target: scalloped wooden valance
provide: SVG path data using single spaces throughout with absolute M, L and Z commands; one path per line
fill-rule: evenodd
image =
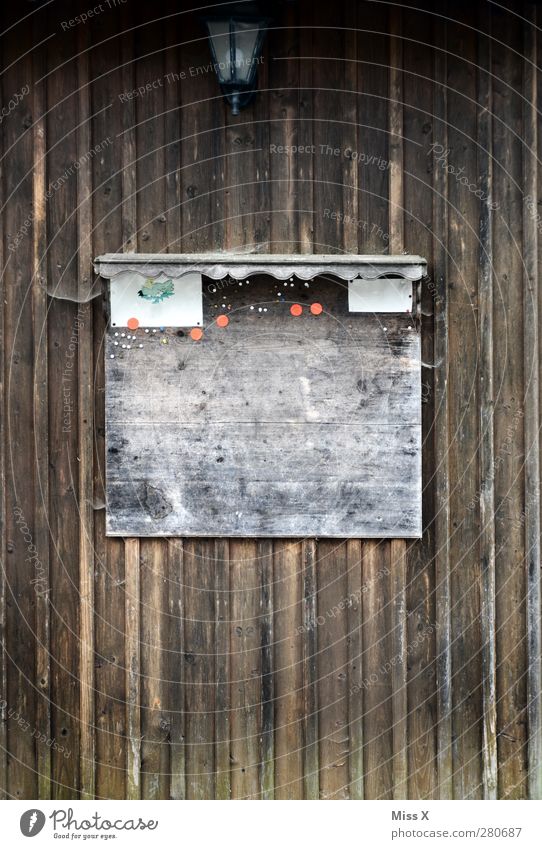
M 301 280 L 310 280 L 325 273 L 346 281 L 359 277 L 369 280 L 390 277 L 395 277 L 416 282 L 426 274 L 426 260 L 419 256 L 407 255 L 325 255 L 239 254 L 231 252 L 191 254 L 106 254 L 95 259 L 94 264 L 96 273 L 110 280 L 120 273 L 128 271 L 152 278 L 162 275 L 175 278 L 196 272 L 215 280 L 230 277 L 239 281 L 253 275 L 267 274 L 279 280 L 285 280 L 294 275 Z

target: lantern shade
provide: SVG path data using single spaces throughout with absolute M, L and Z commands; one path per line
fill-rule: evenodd
M 207 29 L 216 72 L 225 97 L 232 106 L 234 114 L 238 114 L 239 109 L 247 105 L 254 95 L 254 89 L 264 36 L 269 22 L 269 18 L 238 16 L 219 17 L 212 16 L 202 18 Z

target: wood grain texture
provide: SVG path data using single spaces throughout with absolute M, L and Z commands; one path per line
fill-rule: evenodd
M 156 621 L 164 622 L 169 614 L 169 598 L 167 592 L 168 573 L 167 540 L 141 542 L 141 618 L 140 635 L 141 667 L 141 772 L 142 792 L 143 798 L 156 799 L 164 798 L 168 795 L 170 770 L 169 759 L 170 751 L 168 713 L 169 692 L 167 628 L 156 628 Z
M 257 542 L 251 540 L 230 542 L 232 585 L 236 588 L 232 591 L 230 644 L 231 650 L 231 723 L 232 795 L 239 799 L 261 799 L 261 780 L 262 768 L 261 751 L 262 729 L 262 707 L 261 688 L 262 666 L 260 624 L 260 586 Z
M 5 229 L 3 278 L 4 294 L 4 366 L 3 381 L 5 407 L 3 411 L 6 461 L 4 507 L 5 556 L 3 569 L 5 581 L 3 636 L 4 660 L 3 722 L 7 753 L 4 780 L 8 798 L 25 798 L 27 793 L 37 793 L 37 758 L 43 759 L 43 753 L 37 754 L 35 742 L 24 728 L 25 722 L 33 721 L 36 708 L 35 675 L 37 655 L 34 614 L 36 593 L 32 580 L 39 575 L 39 552 L 34 539 L 34 513 L 36 498 L 33 489 L 33 458 L 35 453 L 33 427 L 34 400 L 33 393 L 35 343 L 32 338 L 33 326 L 33 294 L 29 285 L 33 275 L 34 246 L 31 232 L 14 245 L 14 235 L 20 232 L 34 201 L 32 166 L 34 138 L 27 124 L 33 109 L 30 102 L 22 102 L 22 107 L 3 128 L 3 201 L 2 222 Z M 29 33 L 23 34 L 19 46 L 12 42 L 5 45 L 3 59 L 7 69 L 2 80 L 2 96 L 7 99 L 32 79 L 31 66 L 17 63 L 19 52 L 30 48 L 32 41 Z M 49 585 L 43 582 L 40 588 L 47 591 Z
M 452 653 L 452 675 L 451 684 L 453 704 L 452 723 L 454 798 L 478 798 L 482 797 L 481 744 L 482 739 L 481 692 L 481 671 L 479 520 L 477 455 L 479 443 L 479 399 L 476 367 L 479 335 L 478 316 L 478 274 L 479 252 L 478 225 L 465 228 L 465 222 L 479 222 L 479 199 L 455 180 L 447 179 L 447 194 L 449 224 L 446 246 L 451 262 L 448 275 L 449 317 L 448 439 L 451 486 L 449 503 L 451 523 L 450 546 L 452 606 L 451 613 Z M 448 123 L 447 146 L 449 162 L 476 178 L 478 174 L 476 145 L 471 142 L 477 138 L 476 71 L 477 42 L 474 32 L 461 24 L 472 16 L 465 3 L 453 13 L 458 23 L 448 24 L 447 51 L 458 59 L 447 63 L 448 116 L 454 115 Z M 434 152 L 432 168 L 445 168 L 443 163 Z M 443 144 L 436 137 L 434 143 Z
M 446 197 L 447 179 L 444 171 L 437 167 L 433 172 L 434 197 L 432 214 L 433 246 L 433 281 L 431 294 L 433 302 L 434 322 L 434 414 L 433 447 L 435 462 L 435 512 L 434 528 L 435 548 L 435 615 L 436 635 L 435 642 L 436 708 L 436 764 L 437 774 L 436 797 L 450 800 L 453 793 L 451 659 L 451 607 L 452 603 L 450 577 L 451 566 L 450 559 L 450 471 L 448 451 L 448 399 L 449 359 L 448 258 L 444 240 L 440 235 L 440 228 L 445 238 L 448 232 L 448 206 Z M 447 149 L 447 93 L 445 82 L 447 77 L 446 28 L 442 21 L 435 23 L 435 40 L 437 48 L 433 57 L 435 85 L 433 95 L 434 134 Z
M 524 286 L 524 383 L 525 423 L 524 428 L 525 450 L 525 542 L 528 666 L 527 676 L 528 734 L 528 798 L 537 799 L 542 797 L 542 673 L 541 665 L 542 639 L 540 614 L 541 604 L 541 593 L 539 565 L 541 558 L 540 491 L 540 385 L 538 364 L 540 308 L 540 289 L 538 267 L 539 238 L 535 218 L 524 217 L 523 226 Z M 523 177 L 526 190 L 531 197 L 537 197 L 538 175 L 536 157 L 539 142 L 538 121 L 536 114 L 539 101 L 535 68 L 540 54 L 534 29 L 539 23 L 539 13 L 534 7 L 530 12 L 524 38 L 525 62 L 523 76 L 525 101 L 523 119 L 525 148 L 523 156 Z
M 522 29 L 519 22 L 508 21 L 504 15 L 493 16 L 490 33 L 504 44 L 503 50 L 491 50 L 493 120 L 492 149 L 494 154 L 492 196 L 497 209 L 494 215 L 492 260 L 493 266 L 493 352 L 494 384 L 493 403 L 494 449 L 492 471 L 495 505 L 495 602 L 497 765 L 507 763 L 496 792 L 504 798 L 525 798 L 528 794 L 528 730 L 527 675 L 517 676 L 517 669 L 528 668 L 526 615 L 531 593 L 536 604 L 535 586 L 528 587 L 526 564 L 525 486 L 526 482 L 525 409 L 531 404 L 526 398 L 524 365 L 527 358 L 526 339 L 515 331 L 510 319 L 512 315 L 524 316 L 525 302 L 523 281 L 526 268 L 522 249 L 505 252 L 504 239 L 510 239 L 519 246 L 523 238 L 522 215 L 529 215 L 523 184 L 522 159 L 526 149 L 522 140 L 524 110 L 521 97 L 508 104 L 507 90 L 522 91 L 523 66 L 514 60 L 515 50 L 523 51 Z M 494 282 L 512 278 L 517 284 L 506 290 Z
M 55 647 L 51 669 L 51 728 L 54 736 L 62 740 L 71 756 L 52 750 L 53 798 L 72 799 L 81 792 L 81 762 L 77 754 L 80 750 L 80 636 L 79 559 L 80 533 L 78 500 L 79 466 L 77 459 L 79 447 L 78 377 L 79 361 L 77 304 L 67 300 L 55 299 L 49 303 L 48 324 L 49 397 L 57 400 L 49 404 L 49 434 L 51 449 L 49 473 L 49 516 L 51 588 L 51 645 Z M 48 188 L 61 178 L 78 158 L 77 134 L 73 132 L 78 107 L 75 82 L 77 78 L 76 33 L 72 33 L 53 48 L 51 39 L 47 46 L 47 67 L 58 69 L 47 76 L 47 103 L 63 104 L 53 112 L 48 111 L 46 127 Z M 48 245 L 48 292 L 63 291 L 65 280 L 78 280 L 77 244 L 79 236 L 77 224 L 78 187 L 75 172 L 48 199 L 48 228 L 55 236 Z M 69 14 L 69 3 L 63 3 L 55 10 L 58 15 Z
M 317 636 L 316 628 L 317 622 L 317 586 L 316 563 L 316 545 L 314 540 L 304 540 L 302 544 L 302 564 L 303 584 L 302 607 L 303 647 L 303 758 L 304 799 L 319 799 L 319 745 L 318 681 Z
M 493 170 L 491 140 L 492 132 L 491 123 L 492 87 L 489 75 L 482 69 L 478 84 L 480 107 L 478 122 L 479 162 L 481 177 L 480 182 L 483 199 L 480 206 L 480 249 L 478 293 L 480 346 L 479 427 L 480 542 L 480 579 L 482 660 L 483 738 L 483 793 L 485 799 L 495 799 L 497 795 L 497 717 L 496 694 L 495 599 L 495 500 L 493 460 L 494 456 L 494 416 L 493 319 L 493 233 L 492 224 Z M 478 57 L 481 68 L 490 68 L 491 52 L 486 36 L 481 37 L 478 47 Z M 489 15 L 485 19 L 486 29 L 489 25 Z
M 215 730 L 215 755 L 216 799 L 231 799 L 231 767 L 230 744 L 231 704 L 230 682 L 231 600 L 230 563 L 229 540 L 220 539 L 215 542 L 215 561 L 216 565 L 215 578 L 216 593 L 215 612 L 215 645 L 216 649 L 215 672 L 216 687 Z
M 7 596 L 9 589 L 7 570 L 7 532 L 6 443 L 5 411 L 7 407 L 6 388 L 5 382 L 6 364 L 5 306 L 6 302 L 5 279 L 3 274 L 0 283 L 0 402 L 2 414 L 0 418 L 0 554 L 2 567 L 0 572 L 0 688 L 2 693 L 6 694 L 8 690 L 8 649 L 7 626 Z M 3 704 L 0 711 L 0 800 L 5 801 L 8 797 L 8 750 L 7 705 Z M 3 211 L 5 208 L 4 181 L 0 178 L 0 203 Z M 5 260 L 4 239 L 0 237 L 0 262 L 3 269 Z M 4 157 L 4 138 L 3 133 L 0 137 L 0 156 Z M 4 98 L 3 84 L 0 80 L 0 90 Z
M 275 773 L 275 799 L 302 799 L 304 794 L 303 781 L 303 725 L 304 703 L 302 647 L 303 643 L 302 605 L 301 601 L 303 575 L 302 542 L 276 540 L 274 544 L 274 643 Z
M 213 744 L 215 737 L 215 587 L 213 571 L 215 561 L 213 542 L 204 540 L 190 540 L 185 543 L 183 556 L 184 578 L 184 663 L 183 680 L 185 689 L 184 706 L 186 718 L 186 794 L 188 799 L 206 799 L 215 797 L 215 748 Z M 233 717 L 232 713 L 232 736 L 233 732 Z
M 362 542 L 358 540 L 348 540 L 346 544 L 347 552 L 347 598 L 346 602 L 347 614 L 348 682 L 349 786 L 349 798 L 360 800 L 364 798 L 364 770 L 363 765 L 364 743 L 364 701 L 362 689 L 363 673 L 362 609 L 363 577 Z
M 348 314 L 343 289 L 326 280 L 314 292 L 329 308 L 329 313 L 293 319 L 287 304 L 312 292 L 299 282 L 283 304 L 276 296 L 285 286 L 264 279 L 211 296 L 231 303 L 231 323 L 225 331 L 209 323 L 221 308 L 210 301 L 206 306 L 204 340 L 196 346 L 187 335 L 138 332 L 136 340 L 109 333 L 106 356 L 108 531 L 118 535 L 196 535 L 345 536 L 417 536 L 420 526 L 420 450 L 419 339 L 408 317 L 389 316 L 384 319 Z M 268 303 L 267 314 L 249 306 Z M 259 392 L 265 374 L 265 392 Z M 161 457 L 169 460 L 163 470 Z M 130 351 L 117 343 L 132 345 Z
M 349 794 L 348 756 L 349 752 L 347 653 L 347 618 L 345 611 L 347 596 L 347 571 L 346 546 L 345 542 L 323 541 L 318 544 L 318 561 L 317 565 L 318 587 L 316 628 L 318 644 L 317 662 L 319 674 L 318 686 L 320 799 L 346 799 Z
M 78 434 L 79 442 L 78 459 L 80 464 L 78 496 L 79 512 L 79 594 L 81 605 L 80 644 L 80 721 L 81 797 L 93 799 L 96 795 L 95 774 L 95 695 L 94 672 L 95 636 L 94 621 L 94 570 L 93 449 L 93 347 L 92 304 L 84 303 L 78 308 Z M 88 30 L 80 28 L 77 39 L 78 58 L 77 63 L 79 92 L 78 101 L 78 127 L 77 140 L 78 158 L 84 160 L 77 173 L 78 281 L 79 301 L 84 301 L 90 288 L 90 258 L 92 251 L 92 162 L 84 157 L 92 146 L 88 87 L 90 83 L 88 50 L 90 41 Z
M 35 489 L 35 525 L 36 547 L 41 553 L 42 573 L 46 586 L 50 586 L 48 527 L 48 510 L 49 488 L 48 457 L 49 436 L 48 429 L 48 368 L 46 334 L 47 330 L 47 299 L 45 283 L 47 275 L 46 251 L 47 241 L 46 179 L 46 154 L 45 85 L 43 81 L 34 88 L 34 124 L 33 131 L 34 153 L 33 186 L 33 209 L 34 213 L 32 299 L 34 354 L 34 403 L 35 463 L 38 485 Z M 48 602 L 48 593 L 36 595 L 36 639 L 37 645 L 36 668 L 37 703 L 36 709 L 38 726 L 47 737 L 51 737 L 50 673 L 51 669 L 50 623 L 50 610 Z M 37 750 L 38 789 L 40 798 L 51 798 L 51 749 L 47 746 L 39 746 Z M 46 67 L 44 51 L 40 49 L 34 53 L 32 68 L 37 77 L 41 77 Z
M 138 539 L 130 539 L 125 542 L 125 608 L 124 621 L 125 625 L 126 719 L 127 748 L 126 765 L 126 799 L 141 799 L 141 656 L 140 633 L 140 605 L 141 577 L 140 544 Z
M 363 673 L 361 688 L 363 694 L 365 738 L 364 757 L 364 785 L 366 798 L 383 799 L 393 799 L 393 721 L 392 688 L 390 673 L 391 665 L 387 665 L 392 656 L 388 649 L 391 599 L 385 588 L 389 586 L 391 575 L 390 547 L 387 541 L 363 541 L 363 570 L 365 591 L 363 595 L 363 651 L 362 655 Z
M 173 799 L 186 799 L 186 713 L 184 709 L 184 624 L 185 612 L 184 608 L 185 598 L 184 575 L 184 549 L 182 540 L 173 539 L 168 541 L 168 555 L 167 584 L 169 623 L 167 630 L 169 640 L 168 647 L 168 700 L 163 730 L 167 731 L 169 742 L 170 771 L 169 796 Z

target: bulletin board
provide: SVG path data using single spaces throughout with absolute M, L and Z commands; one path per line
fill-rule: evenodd
M 351 279 L 318 267 L 312 276 L 292 271 L 278 280 L 266 267 L 251 273 L 240 264 L 218 279 L 193 270 L 186 274 L 186 299 L 182 297 L 183 276 L 167 276 L 168 268 L 149 278 L 149 267 L 125 268 L 110 277 L 110 286 L 126 285 L 130 275 L 139 274 L 140 286 L 130 283 L 136 294 L 146 282 L 174 280 L 174 293 L 161 300 L 160 323 L 151 322 L 139 294 L 125 308 L 122 320 L 112 297 L 111 321 L 106 340 L 106 456 L 107 534 L 124 536 L 323 537 L 417 537 L 421 535 L 421 375 L 419 322 L 416 314 L 417 284 L 425 269 L 421 260 L 406 267 L 411 276 L 377 277 L 364 271 L 367 288 L 358 274 Z M 196 304 L 194 275 L 200 275 L 201 315 Z M 382 286 L 382 312 L 378 298 L 378 283 Z M 211 263 L 204 270 L 216 274 L 216 265 Z M 162 305 L 170 299 L 170 316 Z M 170 291 L 170 283 L 154 291 Z

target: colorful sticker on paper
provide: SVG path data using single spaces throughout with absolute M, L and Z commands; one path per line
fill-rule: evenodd
M 154 304 L 157 304 L 174 295 L 174 284 L 172 279 L 164 280 L 166 281 L 155 280 L 148 278 L 142 288 L 138 291 L 138 295 L 144 299 Z

